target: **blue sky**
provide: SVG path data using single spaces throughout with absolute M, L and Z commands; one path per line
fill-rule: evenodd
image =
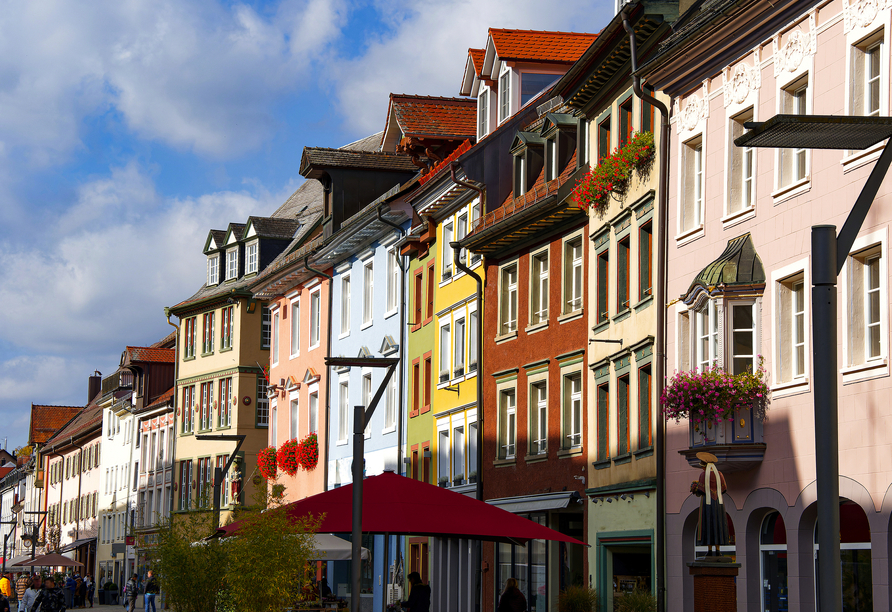
M 339 146 L 383 129 L 389 92 L 457 96 L 468 47 L 482 47 L 489 27 L 599 32 L 612 16 L 612 1 L 567 0 L 554 7 L 530 0 L 283 0 L 279 2 L 210 0 L 33 0 L 0 0 L 0 227 L 0 420 L 9 449 L 26 443 L 30 403 L 82 405 L 86 400 L 87 378 L 94 369 L 111 374 L 125 345 L 151 344 L 169 332 L 162 309 L 191 295 L 204 280 L 202 249 L 207 230 L 272 212 L 302 181 L 297 171 L 303 146 Z

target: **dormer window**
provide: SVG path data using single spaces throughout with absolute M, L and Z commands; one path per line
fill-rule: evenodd
M 207 285 L 209 286 L 216 285 L 219 281 L 219 254 L 215 254 L 208 257 L 207 266 Z
M 500 77 L 499 82 L 499 121 L 500 123 L 510 116 L 511 108 L 511 92 L 510 88 L 511 80 L 511 74 L 510 70 L 506 70 Z
M 521 75 L 520 107 L 522 107 L 540 93 L 557 81 L 560 75 L 552 74 L 530 73 L 523 72 Z
M 245 273 L 248 274 L 256 273 L 258 270 L 258 256 L 259 246 L 257 240 L 245 246 L 246 248 L 246 268 Z
M 238 274 L 238 248 L 227 250 L 226 255 L 226 280 L 231 280 L 237 278 Z
M 514 162 L 514 197 L 518 197 L 526 193 L 526 162 L 525 157 L 522 155 L 515 155 Z
M 483 89 L 478 96 L 478 138 L 484 137 L 488 132 L 489 96 L 489 89 Z
M 558 165 L 556 141 L 553 137 L 545 141 L 545 153 L 546 157 L 545 162 L 545 178 L 546 182 L 553 180 L 557 177 L 559 172 Z

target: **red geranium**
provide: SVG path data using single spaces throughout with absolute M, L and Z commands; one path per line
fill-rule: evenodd
M 296 439 L 290 439 L 283 443 L 279 448 L 277 452 L 277 463 L 279 468 L 284 472 L 290 476 L 294 476 L 300 467 L 300 442 Z
M 277 466 L 276 462 L 277 454 L 275 446 L 271 446 L 261 450 L 258 454 L 258 467 L 262 476 L 268 480 L 276 478 L 277 474 Z
M 317 434 L 311 433 L 304 438 L 300 443 L 299 458 L 301 467 L 308 471 L 313 469 L 318 465 L 319 451 Z
M 639 174 L 650 165 L 655 151 L 653 134 L 649 132 L 635 132 L 626 145 L 605 156 L 584 176 L 578 181 L 572 193 L 572 200 L 580 209 L 585 208 L 602 209 L 607 206 L 612 192 L 622 196 L 627 192 L 633 171 L 637 170 Z

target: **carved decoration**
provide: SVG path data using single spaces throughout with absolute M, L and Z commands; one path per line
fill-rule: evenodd
M 815 53 L 817 48 L 816 29 L 816 15 L 812 12 L 809 17 L 810 32 L 807 34 L 800 29 L 794 29 L 789 34 L 787 42 L 784 46 L 780 48 L 780 34 L 773 39 L 774 60 L 774 76 L 778 77 L 785 72 L 796 72 L 806 57 Z
M 874 21 L 881 10 L 888 8 L 892 5 L 889 0 L 843 0 L 844 32 L 847 33 L 855 29 L 870 26 Z
M 684 109 L 680 111 L 680 103 L 677 98 L 675 102 L 675 111 L 678 118 L 677 123 L 677 132 L 688 131 L 695 129 L 701 120 L 708 118 L 708 80 L 704 80 L 701 95 L 693 94 L 687 98 L 687 103 Z

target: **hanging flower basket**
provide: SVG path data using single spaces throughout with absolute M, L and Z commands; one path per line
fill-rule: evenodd
M 286 441 L 280 446 L 276 454 L 278 468 L 288 475 L 293 476 L 296 474 L 300 466 L 300 442 L 295 438 Z
M 725 420 L 734 421 L 734 412 L 738 409 L 753 409 L 753 417 L 761 421 L 765 421 L 770 401 L 770 390 L 767 383 L 768 377 L 763 365 L 763 359 L 760 355 L 758 369 L 754 372 L 749 370 L 737 375 L 730 374 L 718 367 L 707 368 L 702 371 L 697 370 L 677 372 L 663 391 L 661 399 L 665 419 L 673 419 L 677 422 L 684 418 L 692 422 L 695 427 L 712 423 L 718 424 Z
M 300 466 L 307 471 L 315 469 L 318 465 L 319 451 L 317 434 L 311 433 L 300 442 L 299 457 Z
M 258 454 L 258 468 L 262 476 L 268 480 L 275 479 L 277 475 L 277 454 L 275 446 L 272 446 L 261 450 Z
M 612 193 L 620 197 L 624 196 L 628 190 L 633 172 L 638 172 L 640 177 L 651 167 L 655 151 L 654 138 L 652 132 L 635 132 L 625 146 L 617 148 L 614 152 L 604 156 L 590 171 L 577 182 L 572 194 L 572 200 L 580 209 L 589 208 L 601 211 L 607 207 Z

